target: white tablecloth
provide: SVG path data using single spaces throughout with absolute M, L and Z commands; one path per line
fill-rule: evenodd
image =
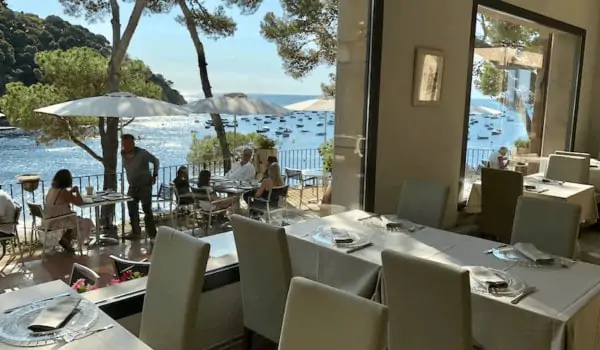
M 473 293 L 472 303 L 474 338 L 488 350 L 499 349 L 522 350 L 577 350 L 600 349 L 600 266 L 579 262 L 569 268 L 559 269 L 536 269 L 517 266 L 513 263 L 499 260 L 483 251 L 496 247 L 498 243 L 430 228 L 425 228 L 414 233 L 388 232 L 362 223 L 356 220 L 369 214 L 356 210 L 287 227 L 295 274 L 304 276 L 366 296 L 373 291 L 376 298 L 382 282 L 379 276 L 381 263 L 380 253 L 384 249 L 390 249 L 429 259 L 460 266 L 475 265 L 504 269 L 529 284 L 537 287 L 539 291 L 526 298 L 517 305 L 511 305 L 509 297 L 494 297 Z M 338 227 L 370 236 L 374 246 L 347 255 L 346 250 L 314 242 L 312 233 L 325 226 Z M 385 295 L 378 296 L 385 302 Z
M 524 196 L 536 197 L 551 200 L 561 200 L 570 203 L 580 205 L 582 209 L 581 218 L 581 222 L 594 223 L 598 220 L 598 210 L 596 204 L 594 186 L 574 183 L 564 183 L 563 185 L 551 184 L 545 184 L 540 181 L 543 175 L 540 173 L 524 177 L 524 183 L 527 185 L 533 185 L 540 189 L 545 189 L 545 192 L 539 193 L 524 191 Z M 474 182 L 466 205 L 465 212 L 473 214 L 481 212 L 481 182 Z

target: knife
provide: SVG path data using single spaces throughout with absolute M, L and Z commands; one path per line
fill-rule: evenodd
M 525 289 L 518 295 L 511 300 L 511 304 L 515 305 L 519 303 L 521 300 L 537 291 L 537 288 L 533 286 L 530 286 Z
M 48 298 L 42 299 L 25 304 L 11 308 L 5 310 L 3 313 L 6 314 L 10 313 L 15 310 L 34 304 L 43 302 L 48 301 L 62 297 L 68 296 L 71 294 L 68 292 L 64 292 L 66 293 L 59 294 Z
M 352 254 L 353 253 L 361 250 L 372 246 L 373 244 L 372 242 L 368 242 L 368 243 L 351 248 L 345 252 L 348 254 Z

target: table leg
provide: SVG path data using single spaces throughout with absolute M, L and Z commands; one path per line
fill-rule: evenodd
M 109 235 L 102 234 L 102 229 L 99 222 L 100 214 L 100 206 L 95 206 L 95 222 L 96 228 L 95 237 L 90 240 L 88 244 L 88 249 L 96 246 L 115 245 L 119 245 L 118 239 L 111 237 L 107 236 Z

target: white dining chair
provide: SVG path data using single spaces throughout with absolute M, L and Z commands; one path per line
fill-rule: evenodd
M 253 334 L 256 333 L 278 344 L 287 295 L 292 274 L 290 258 L 286 232 L 284 228 L 260 222 L 238 215 L 231 215 L 231 222 L 238 256 L 242 293 L 245 349 L 251 349 Z
M 436 228 L 442 228 L 449 191 L 449 187 L 435 182 L 415 180 L 405 180 L 401 190 L 397 212 L 398 217 L 418 224 Z
M 545 177 L 552 180 L 584 184 L 589 183 L 589 159 L 583 157 L 553 154 L 549 156 L 548 165 L 545 175 Z
M 517 204 L 515 218 L 513 225 L 511 244 L 520 243 L 532 243 L 540 250 L 563 257 L 572 258 L 576 257 L 576 250 L 580 224 L 581 210 L 581 206 L 561 201 L 544 199 L 529 197 L 519 197 Z
M 383 305 L 347 292 L 300 277 L 294 277 L 292 281 L 285 309 L 285 313 L 279 346 L 279 350 L 329 350 L 333 349 L 356 350 L 381 350 L 385 348 L 386 338 L 386 329 L 388 318 L 387 307 Z
M 579 152 L 561 151 L 555 151 L 555 153 L 553 154 L 570 156 L 581 157 L 586 158 L 586 159 L 589 165 L 591 159 L 591 155 L 588 153 Z
M 144 300 L 139 338 L 150 347 L 155 350 L 184 350 L 193 349 L 196 341 L 196 324 L 200 299 L 204 282 L 204 276 L 209 255 L 210 245 L 194 237 L 167 227 L 160 227 L 157 236 L 152 256 L 152 269 L 148 276 L 145 299 Z
M 468 270 L 384 249 L 382 253 L 383 276 L 386 300 L 389 310 L 389 337 L 388 350 L 472 350 L 474 346 L 472 335 L 470 278 Z

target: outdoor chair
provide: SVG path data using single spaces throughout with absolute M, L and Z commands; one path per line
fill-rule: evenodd
M 42 244 L 42 257 L 45 255 L 46 249 L 49 245 L 53 247 L 57 245 L 59 240 L 53 239 L 48 240 L 50 234 L 58 232 L 63 233 L 68 228 L 52 229 L 48 228 L 48 225 L 54 221 L 66 218 L 73 217 L 75 218 L 74 223 L 74 227 L 70 228 L 76 230 L 77 235 L 78 247 L 80 255 L 83 256 L 83 240 L 79 231 L 79 226 L 77 218 L 78 214 L 74 212 L 59 216 L 48 218 L 43 217 L 43 210 L 39 204 L 31 203 L 30 208 L 36 208 L 33 210 L 42 212 L 42 220 L 40 225 L 33 225 L 32 230 L 41 238 Z
M 289 185 L 283 185 L 285 186 L 275 187 L 270 190 L 268 194 L 267 199 L 261 198 L 249 197 L 248 212 L 248 216 L 255 212 L 265 215 L 266 213 L 266 220 L 269 224 L 271 221 L 271 215 L 277 212 L 282 211 L 287 209 L 287 198 L 289 189 Z
M 32 243 L 40 241 L 39 237 L 35 228 L 36 228 L 38 224 L 38 219 L 40 225 L 43 220 L 44 215 L 43 212 L 43 206 L 41 203 L 27 202 L 28 209 L 33 220 L 32 221 L 30 235 L 30 240 Z M 36 236 L 35 238 L 34 240 L 34 236 Z M 32 246 L 33 248 L 33 243 Z
M 219 214 L 223 214 L 227 213 L 230 208 L 232 208 L 235 203 L 239 201 L 240 196 L 230 196 L 225 198 L 221 198 L 212 200 L 210 189 L 210 187 L 203 187 L 198 189 L 198 191 L 205 191 L 206 196 L 205 194 L 204 198 L 209 198 L 209 200 L 203 200 L 199 199 L 199 196 L 195 196 L 195 205 L 196 209 L 195 213 L 202 218 L 207 217 L 206 225 L 207 233 L 212 226 L 213 220 L 215 216 Z M 192 236 L 195 232 L 195 226 L 192 230 Z
M 317 193 L 317 198 L 319 198 L 318 187 L 320 178 L 316 177 L 306 177 L 302 174 L 302 170 L 299 169 L 285 168 L 285 177 L 286 185 L 290 187 L 290 181 L 293 180 L 297 182 L 297 186 L 292 186 L 296 188 L 300 191 L 300 198 L 298 208 L 301 209 L 303 197 L 303 193 L 305 188 L 312 188 L 316 187 Z
M 146 277 L 149 273 L 150 267 L 150 262 L 148 262 L 146 258 L 140 261 L 136 261 L 122 258 L 114 255 L 110 255 L 109 258 L 111 259 L 114 271 L 117 278 L 120 278 L 125 272 L 129 271 L 134 272 L 138 272 Z
M 167 184 L 163 183 L 159 185 L 159 189 L 152 203 L 158 203 L 157 209 L 153 213 L 158 216 L 169 215 L 171 216 L 171 223 L 174 227 L 175 220 L 174 216 L 175 212 L 173 206 L 175 201 L 174 186 Z
M 23 253 L 17 228 L 19 222 L 19 218 L 21 214 L 21 208 L 17 206 L 15 212 L 14 221 L 6 223 L 4 222 L 0 224 L 0 242 L 2 245 L 2 250 L 3 248 L 1 259 L 5 256 L 6 252 L 6 244 L 10 242 L 13 247 L 13 253 L 14 251 L 14 246 L 18 247 L 22 264 L 24 267 Z
M 71 275 L 69 281 L 69 286 L 71 286 L 80 279 L 84 279 L 87 286 L 88 285 L 92 285 L 96 284 L 100 277 L 97 273 L 88 267 L 85 266 L 78 263 L 73 263 Z

